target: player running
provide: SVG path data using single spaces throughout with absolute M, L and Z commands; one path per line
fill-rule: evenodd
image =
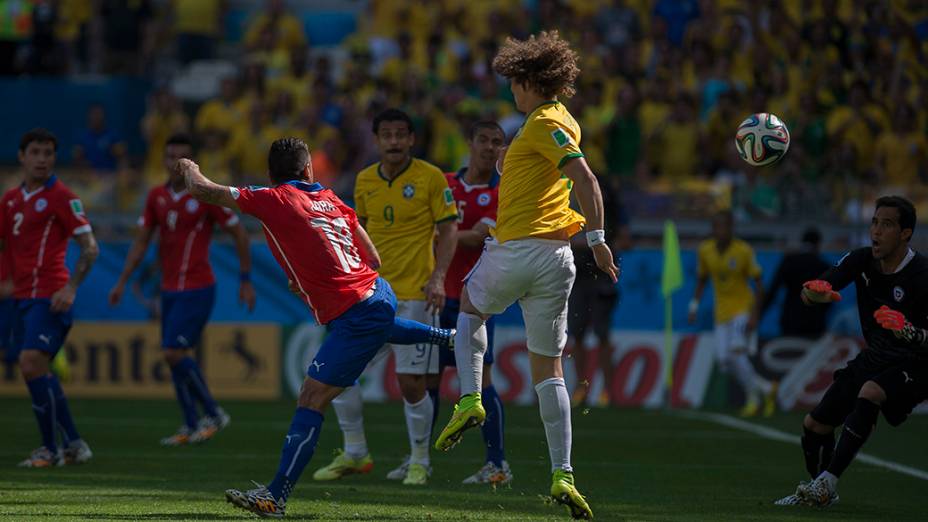
M 445 174 L 458 210 L 457 248 L 445 281 L 446 302 L 439 319 L 443 328 L 452 328 L 456 325 L 460 307 L 460 297 L 464 279 L 478 261 L 491 226 L 495 226 L 500 175 L 497 170 L 497 163 L 505 143 L 505 134 L 501 127 L 494 121 L 479 121 L 471 127 L 468 141 L 470 156 L 469 166 L 461 168 L 458 172 Z M 472 475 L 463 480 L 463 484 L 506 484 L 512 481 L 511 469 L 505 459 L 503 438 L 504 418 L 503 405 L 491 379 L 491 366 L 493 362 L 494 318 L 490 317 L 487 322 L 487 344 L 481 388 L 481 401 L 486 413 L 486 420 L 482 427 L 486 453 L 485 465 Z M 429 392 L 435 407 L 433 419 L 437 419 L 441 373 L 447 367 L 455 365 L 454 352 L 441 349 L 439 360 L 439 375 L 429 375 Z
M 867 347 L 843 368 L 834 373 L 834 380 L 817 406 L 803 420 L 802 448 L 807 468 L 813 481 L 800 483 L 795 493 L 777 501 L 778 505 L 804 504 L 824 508 L 838 501 L 837 482 L 873 431 L 880 412 L 891 426 L 898 426 L 904 422 L 915 406 L 928 398 L 928 259 L 908 247 L 916 224 L 916 210 L 911 202 L 898 195 L 878 198 L 870 227 L 871 246 L 851 251 L 818 279 L 804 283 L 802 298 L 807 305 L 840 301 L 839 291 L 854 282 L 860 321 Z M 842 433 L 836 444 L 834 434 L 836 427 L 843 424 Z
M 56 157 L 57 139 L 45 129 L 33 129 L 21 137 L 18 158 L 24 172 L 23 183 L 5 193 L 0 202 L 0 255 L 9 255 L 12 263 L 14 309 L 12 349 L 19 352 L 19 364 L 32 400 L 32 405 L 42 438 L 42 445 L 18 465 L 22 467 L 45 467 L 86 462 L 93 457 L 87 442 L 82 440 L 70 413 L 68 403 L 58 378 L 49 371 L 50 362 L 59 351 L 72 324 L 72 308 L 78 287 L 85 278 L 98 255 L 99 249 L 80 201 L 53 173 Z M 81 251 L 72 274 L 64 262 L 68 241 L 73 236 Z M 57 445 L 56 432 L 61 432 L 62 445 Z
M 128 279 L 141 262 L 157 231 L 159 242 L 158 254 L 162 271 L 161 314 L 162 344 L 164 358 L 171 370 L 171 375 L 184 423 L 173 435 L 161 439 L 161 445 L 173 447 L 202 442 L 211 438 L 230 423 L 230 417 L 212 397 L 198 362 L 191 357 L 193 348 L 198 344 L 215 302 L 215 279 L 209 261 L 209 246 L 215 224 L 219 225 L 234 238 L 240 265 L 239 299 L 252 311 L 255 304 L 255 291 L 250 280 L 251 263 L 248 236 L 237 215 L 225 208 L 197 201 L 186 190 L 184 179 L 175 168 L 179 159 L 193 157 L 191 140 L 183 134 L 170 137 L 165 147 L 163 164 L 168 175 L 167 184 L 152 189 L 148 194 L 142 216 L 138 220 L 139 230 L 125 260 L 123 271 L 109 294 L 110 306 L 120 303 Z M 197 402 L 203 408 L 203 418 L 198 417 Z
M 334 397 L 354 384 L 368 363 L 386 343 L 424 343 L 430 340 L 446 347 L 453 338 L 453 331 L 439 329 L 396 317 L 396 298 L 389 284 L 373 270 L 381 262 L 378 253 L 353 211 L 329 190 L 314 182 L 308 148 L 300 139 L 288 138 L 274 141 L 269 152 L 269 177 L 274 187 L 233 189 L 206 180 L 193 161 L 181 160 L 178 167 L 192 196 L 203 202 L 223 206 L 252 215 L 261 221 L 272 253 L 319 323 L 328 325 L 328 334 L 308 368 L 289 431 L 286 436 L 277 473 L 271 483 L 249 491 L 226 490 L 226 498 L 236 506 L 263 516 L 280 518 L 284 515 L 286 500 L 312 456 L 320 433 L 325 409 Z
M 753 249 L 745 242 L 733 236 L 733 215 L 729 210 L 717 212 L 712 221 L 712 237 L 702 242 L 698 249 L 697 284 L 689 308 L 688 321 L 694 324 L 707 280 L 711 278 L 715 296 L 715 308 L 714 313 L 716 358 L 723 371 L 733 374 L 744 390 L 746 402 L 739 415 L 746 417 L 755 416 L 760 412 L 760 401 L 763 396 L 763 414 L 768 417 L 776 411 L 776 385 L 760 377 L 755 370 L 748 355 L 750 340 L 757 327 L 760 307 L 763 302 L 763 288 L 760 267 L 757 263 Z M 755 284 L 753 293 L 750 284 L 751 280 Z
M 388 108 L 373 119 L 373 134 L 382 159 L 358 173 L 354 194 L 358 218 L 380 253 L 383 262 L 378 271 L 397 293 L 397 316 L 430 324 L 443 307 L 445 298 L 445 276 L 454 253 L 457 214 L 451 193 L 440 169 L 411 155 L 415 137 L 412 120 L 405 112 Z M 426 375 L 438 373 L 439 352 L 426 342 L 413 350 L 402 348 L 394 349 L 397 377 L 404 402 L 404 411 L 411 454 L 400 466 L 386 474 L 389 480 L 402 480 L 405 485 L 425 485 L 430 471 L 429 446 L 433 421 L 433 403 L 426 390 Z M 368 473 L 373 466 L 364 431 L 360 386 L 352 386 L 332 402 L 344 437 L 344 449 L 330 464 L 314 472 L 314 480 L 334 480 L 351 473 Z M 385 356 L 391 348 L 386 346 L 381 356 Z
M 484 352 L 487 347 L 486 320 L 518 300 L 523 311 L 532 376 L 546 433 L 553 474 L 550 493 L 554 500 L 567 505 L 573 518 L 592 518 L 592 510 L 576 488 L 570 459 L 571 441 L 570 399 L 564 380 L 561 357 L 566 341 L 567 301 L 575 275 L 569 238 L 583 228 L 585 218 L 569 208 L 570 187 L 575 188 L 581 209 L 588 219 L 587 243 L 593 250 L 597 266 L 616 282 L 618 274 L 609 246 L 605 243 L 603 227 L 603 204 L 596 177 L 590 170 L 579 147 L 580 126 L 559 101 L 557 96 L 572 96 L 578 71 L 577 56 L 555 30 L 525 40 L 507 39 L 492 63 L 495 72 L 509 78 L 517 108 L 528 116 L 506 152 L 499 190 L 497 226 L 481 257 L 465 281 L 458 318 L 455 357 L 461 385 L 461 398 L 450 421 L 434 443 L 437 449 L 448 450 L 460 441 L 465 430 L 484 423 L 486 415 L 481 395 Z

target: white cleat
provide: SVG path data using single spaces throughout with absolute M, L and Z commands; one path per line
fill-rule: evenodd
M 68 465 L 87 463 L 93 456 L 93 452 L 87 443 L 82 438 L 71 442 L 67 448 L 63 450 L 64 463 Z
M 839 497 L 836 491 L 832 491 L 827 481 L 821 478 L 818 478 L 812 481 L 800 483 L 796 491 L 795 496 L 799 497 L 803 504 L 815 507 L 825 508 L 834 505 L 839 501 Z
M 508 463 L 504 460 L 501 467 L 496 466 L 493 462 L 488 462 L 479 470 L 474 474 L 466 478 L 461 482 L 464 484 L 486 484 L 505 485 L 511 483 L 513 476 Z
M 389 480 L 395 480 L 400 481 L 405 480 L 408 474 L 410 462 L 410 455 L 406 455 L 402 463 L 396 468 L 390 471 L 385 477 Z M 430 465 L 426 467 L 428 477 L 431 477 L 432 473 L 432 466 Z
M 205 416 L 200 419 L 197 430 L 190 435 L 189 443 L 194 444 L 205 442 L 210 439 L 223 429 L 229 426 L 231 422 L 231 417 L 221 408 L 217 408 L 217 416 Z

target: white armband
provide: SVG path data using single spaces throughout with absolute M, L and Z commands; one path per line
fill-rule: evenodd
M 601 244 L 605 244 L 605 234 L 604 230 L 601 229 L 597 230 L 593 230 L 586 233 L 586 237 L 588 246 L 591 247 Z

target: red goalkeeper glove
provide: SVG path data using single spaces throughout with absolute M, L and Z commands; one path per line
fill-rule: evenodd
M 832 286 L 828 281 L 822 280 L 814 280 L 803 283 L 802 298 L 807 303 L 827 303 L 836 302 L 841 300 L 841 295 L 837 292 L 832 290 Z
M 923 329 L 914 327 L 905 317 L 903 313 L 892 309 L 884 305 L 875 311 L 873 315 L 878 324 L 885 329 L 892 331 L 894 335 L 898 338 L 908 342 L 924 345 L 926 340 L 926 333 Z

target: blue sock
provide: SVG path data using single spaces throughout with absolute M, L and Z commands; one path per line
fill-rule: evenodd
M 293 417 L 282 451 L 281 458 L 278 470 L 272 482 L 268 485 L 268 490 L 278 499 L 286 500 L 299 479 L 303 470 L 312 458 L 319 436 L 324 418 L 320 412 L 306 408 L 298 407 Z
M 56 423 L 63 433 L 64 442 L 66 446 L 71 442 L 81 439 L 70 412 L 67 400 L 57 376 L 52 375 L 48 377 L 56 402 Z
M 207 386 L 200 367 L 196 361 L 189 357 L 185 357 L 179 364 L 185 367 L 188 375 L 188 379 L 187 383 L 192 396 L 196 400 L 202 404 L 204 412 L 208 415 L 214 417 L 218 415 L 217 407 L 217 403 L 213 398 Z
M 388 343 L 405 345 L 424 344 L 434 344 L 443 347 L 447 347 L 453 339 L 452 330 L 434 327 L 416 321 L 405 319 L 400 317 L 396 317 L 388 339 Z
M 487 462 L 491 462 L 500 467 L 504 458 L 503 436 L 504 418 L 503 407 L 499 396 L 493 384 L 483 389 L 481 393 L 482 404 L 486 412 L 486 419 L 481 429 L 487 449 L 486 458 Z
M 32 399 L 32 407 L 38 423 L 41 434 L 43 445 L 53 453 L 57 452 L 57 448 L 55 436 L 55 419 L 57 414 L 56 402 L 48 374 L 28 381 L 26 383 Z
M 196 430 L 198 418 L 195 403 L 188 384 L 189 376 L 189 365 L 185 365 L 184 361 L 190 359 L 185 359 L 171 368 L 171 374 L 176 393 L 176 397 L 181 409 L 185 425 L 192 430 Z
M 434 435 L 435 424 L 437 420 L 439 411 L 439 389 L 437 388 L 434 389 L 430 388 L 426 390 L 432 401 L 433 407 L 433 418 L 431 426 L 431 431 Z

